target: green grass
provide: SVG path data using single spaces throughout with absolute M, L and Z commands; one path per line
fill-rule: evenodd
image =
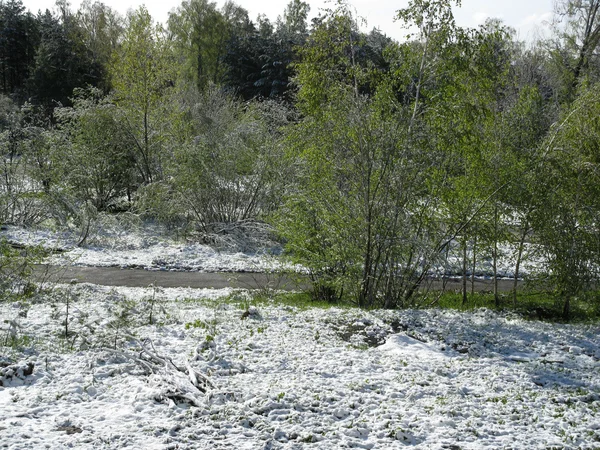
M 330 302 L 319 300 L 314 300 L 309 292 L 279 292 L 269 295 L 270 294 L 258 293 L 254 294 L 250 303 L 255 306 L 264 305 L 284 305 L 294 307 L 303 310 L 313 308 L 329 309 L 332 308 L 340 308 L 347 309 L 355 306 L 348 302 Z
M 445 309 L 451 309 L 461 311 L 469 311 L 481 308 L 487 308 L 492 310 L 513 311 L 527 318 L 559 322 L 563 322 L 563 301 L 550 292 L 527 292 L 519 294 L 517 304 L 513 305 L 512 295 L 501 294 L 499 308 L 495 303 L 493 293 L 479 293 L 469 294 L 467 303 L 463 304 L 462 293 L 448 292 L 441 295 L 435 306 Z M 571 304 L 570 321 L 578 322 L 595 321 L 600 320 L 600 292 L 587 294 L 586 298 L 575 299 Z
M 512 311 L 528 319 L 558 322 L 565 322 L 562 314 L 563 302 L 551 292 L 532 292 L 524 291 L 519 294 L 517 305 L 514 307 L 512 296 L 507 293 L 500 293 L 500 307 L 495 306 L 494 296 L 490 293 L 479 293 L 469 294 L 467 303 L 463 304 L 461 292 L 444 292 L 435 303 L 431 304 L 431 292 L 428 299 L 416 298 L 415 304 L 428 305 L 432 307 L 462 311 L 470 311 L 482 308 L 503 311 Z M 210 307 L 222 303 L 226 303 L 239 306 L 241 310 L 246 310 L 251 306 L 285 305 L 303 310 L 314 308 L 329 309 L 334 308 L 349 309 L 357 307 L 354 303 L 348 300 L 333 302 L 313 299 L 310 292 L 266 292 L 262 290 L 238 290 L 227 296 L 216 300 L 196 299 L 189 299 L 183 300 L 193 303 L 203 303 Z M 589 294 L 584 298 L 576 299 L 571 303 L 570 322 L 595 322 L 600 321 L 600 290 Z
M 262 290 L 247 290 L 241 289 L 235 291 L 229 295 L 215 299 L 201 298 L 185 298 L 178 301 L 188 304 L 198 304 L 210 307 L 214 307 L 220 304 L 226 304 L 238 306 L 241 310 L 246 310 L 251 306 L 285 305 L 294 307 L 303 310 L 313 308 L 329 309 L 332 308 L 339 308 L 348 309 L 356 306 L 349 302 L 342 301 L 338 302 L 331 302 L 314 300 L 309 292 L 265 292 Z

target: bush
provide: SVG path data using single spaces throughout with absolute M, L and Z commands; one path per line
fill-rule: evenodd
M 32 279 L 34 265 L 40 263 L 43 258 L 47 255 L 47 251 L 40 246 L 28 247 L 15 245 L 10 243 L 5 239 L 0 239 L 0 300 L 5 301 L 11 301 L 30 298 L 36 293 L 37 288 Z
M 279 204 L 286 174 L 283 165 L 282 149 L 279 143 L 279 129 L 267 120 L 273 113 L 273 108 L 243 104 L 215 89 L 208 89 L 205 93 L 197 95 L 189 107 L 186 127 L 188 134 L 184 144 L 173 149 L 173 157 L 166 170 L 166 176 L 163 181 L 145 186 L 139 191 L 137 209 L 146 216 L 154 218 L 173 227 L 189 226 L 202 234 L 207 242 L 221 246 L 238 245 L 240 240 L 269 238 L 269 229 L 262 221 Z

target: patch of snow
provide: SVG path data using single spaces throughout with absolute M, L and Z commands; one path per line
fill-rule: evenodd
M 152 270 L 194 271 L 207 272 L 267 272 L 289 267 L 265 250 L 253 252 L 227 251 L 219 251 L 209 246 L 195 243 L 186 243 L 163 234 L 154 227 L 135 228 L 127 231 L 112 232 L 92 241 L 93 245 L 77 247 L 78 235 L 67 232 L 52 232 L 42 229 L 25 229 L 8 225 L 0 234 L 11 242 L 27 245 L 41 245 L 46 248 L 65 250 L 49 257 L 45 262 L 55 265 L 136 268 Z
M 390 352 L 401 356 L 414 358 L 418 360 L 428 361 L 433 358 L 444 358 L 448 355 L 431 345 L 405 335 L 393 335 L 388 337 L 386 343 L 379 348 L 384 351 Z
M 211 246 L 179 240 L 158 227 L 149 225 L 127 226 L 113 224 L 97 233 L 87 246 L 76 247 L 79 237 L 75 232 L 52 232 L 42 229 L 26 229 L 10 226 L 0 231 L 0 235 L 12 242 L 28 245 L 41 245 L 47 248 L 65 250 L 48 258 L 46 262 L 55 265 L 136 268 L 152 270 L 216 272 L 267 272 L 281 269 L 303 271 L 302 267 L 289 265 L 276 256 L 282 250 L 278 248 L 258 250 L 251 252 L 217 250 Z M 536 254 L 536 248 L 527 244 L 520 272 L 520 278 L 540 271 L 544 265 L 544 260 Z M 497 269 L 499 277 L 514 277 L 515 259 L 516 251 L 508 246 L 501 246 L 499 250 L 500 257 Z M 455 275 L 461 273 L 462 263 L 458 244 L 453 244 L 445 267 L 435 267 L 432 271 L 432 275 Z M 489 278 L 493 273 L 491 260 L 479 257 L 475 273 L 478 278 Z
M 464 313 L 443 310 L 365 311 L 353 309 L 302 309 L 271 303 L 251 304 L 254 314 L 244 314 L 249 304 L 230 290 L 114 288 L 82 284 L 56 291 L 51 300 L 18 307 L 0 303 L 0 317 L 19 321 L 23 346 L 0 347 L 2 366 L 22 367 L 34 363 L 32 375 L 18 375 L 19 382 L 0 389 L 0 432 L 3 446 L 10 448 L 149 448 L 240 449 L 353 448 L 398 449 L 411 445 L 420 448 L 597 448 L 600 441 L 600 424 L 596 415 L 600 407 L 600 325 L 569 325 L 532 322 L 486 310 Z M 192 388 L 188 378 L 175 375 L 169 363 L 149 375 L 135 359 L 144 345 L 179 367 L 189 366 L 214 384 L 205 395 Z M 67 299 L 71 299 L 69 324 L 73 333 L 67 340 L 58 337 L 65 324 Z M 386 338 L 380 347 L 365 345 L 371 327 Z M 155 302 L 156 319 L 151 325 L 146 317 L 150 298 Z M 356 329 L 365 334 L 349 340 L 342 331 Z M 402 323 L 402 333 L 394 334 L 391 323 Z M 121 316 L 129 321 L 115 328 L 114 319 Z M 129 316 L 121 315 L 129 307 Z

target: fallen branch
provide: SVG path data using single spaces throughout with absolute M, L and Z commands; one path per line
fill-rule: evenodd
M 132 361 L 136 364 L 148 375 L 156 375 L 166 386 L 161 395 L 156 398 L 158 400 L 170 399 L 176 402 L 185 401 L 197 406 L 202 406 L 198 396 L 200 394 L 206 394 L 208 390 L 214 387 L 211 381 L 203 374 L 192 367 L 188 360 L 184 367 L 178 366 L 168 357 L 161 356 L 156 350 L 151 340 L 147 339 L 143 342 L 137 341 L 141 349 L 138 354 L 131 353 L 124 351 L 107 348 L 103 348 L 103 350 L 127 359 Z

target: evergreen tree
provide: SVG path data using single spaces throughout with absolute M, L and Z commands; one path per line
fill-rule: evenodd
M 21 0 L 10 0 L 8 1 L 0 1 L 0 92 L 9 95 L 15 95 L 18 100 L 22 101 L 26 98 L 25 85 L 34 64 L 35 52 L 39 42 L 39 35 L 38 24 L 34 16 L 26 11 Z
M 65 6 L 62 17 L 56 17 L 48 11 L 37 17 L 40 24 L 41 40 L 35 58 L 35 67 L 28 81 L 28 87 L 32 102 L 44 106 L 49 113 L 56 105 L 70 105 L 70 99 L 74 88 L 89 85 L 96 86 L 102 79 L 100 67 L 90 57 L 89 53 L 82 40 L 75 18 Z

